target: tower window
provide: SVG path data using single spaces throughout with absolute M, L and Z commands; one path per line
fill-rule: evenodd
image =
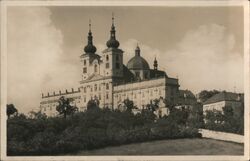
M 94 68 L 94 72 L 97 72 L 97 64 L 95 64 Z
M 107 82 L 106 87 L 107 91 L 109 88 L 109 84 Z
M 108 99 L 109 98 L 109 94 L 107 93 L 106 95 L 106 99 Z
M 107 54 L 106 56 L 106 61 L 110 60 L 109 59 L 109 56 Z
M 109 68 L 109 63 L 106 63 L 106 68 Z
M 86 87 L 84 87 L 84 93 L 86 93 Z
M 101 100 L 101 94 L 99 94 L 99 100 Z
M 84 65 L 86 65 L 86 60 L 84 60 Z
M 83 69 L 83 73 L 87 73 L 87 68 L 85 66 Z

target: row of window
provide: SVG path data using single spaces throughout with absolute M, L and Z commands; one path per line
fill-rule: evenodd
M 129 96 L 129 94 L 124 93 L 124 94 L 119 94 L 115 96 L 120 98 L 119 99 L 121 99 L 122 96 L 125 96 L 126 97 L 126 96 Z M 130 93 L 130 95 L 134 97 L 135 100 L 137 97 L 136 93 Z M 162 95 L 162 90 L 160 90 L 158 91 L 158 95 Z M 150 96 L 153 96 L 153 90 L 150 90 Z M 145 97 L 145 93 L 144 92 L 142 92 L 142 96 L 143 98 Z M 139 95 L 141 94 L 139 93 Z M 156 90 L 155 91 L 156 91 Z M 156 93 L 156 92 L 155 92 Z
M 93 96 L 91 96 L 91 99 L 95 99 L 102 100 L 102 96 L 100 93 L 97 98 L 96 94 L 93 98 Z M 106 93 L 105 98 L 105 99 L 109 99 L 109 93 Z M 86 104 L 87 100 L 86 95 L 85 97 L 84 95 L 83 100 Z
M 120 63 L 118 62 L 116 64 L 116 69 L 120 69 Z M 94 72 L 97 72 L 98 71 L 97 68 L 99 66 L 95 65 L 94 68 Z M 83 73 L 87 73 L 87 67 L 84 67 L 83 69 Z M 117 55 L 116 55 L 116 61 L 120 61 L 119 60 L 119 56 Z M 110 66 L 108 62 L 106 64 L 106 68 L 109 68 Z M 106 61 L 110 60 L 109 59 L 109 57 L 107 54 L 106 56 Z M 86 60 L 84 60 L 84 66 L 86 66 Z
M 88 87 L 90 88 L 90 92 L 93 92 L 93 88 L 94 88 L 94 91 L 98 91 L 97 90 L 101 91 L 101 83 L 99 86 L 96 84 L 95 83 L 93 87 L 92 86 Z M 106 83 L 105 86 L 106 86 L 106 90 L 109 90 L 109 83 Z M 87 87 L 83 87 L 83 92 L 86 93 L 87 91 Z

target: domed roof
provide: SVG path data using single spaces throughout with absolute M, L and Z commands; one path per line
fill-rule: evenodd
M 150 69 L 149 66 L 148 62 L 142 57 L 140 56 L 135 55 L 137 56 L 135 56 L 129 60 L 127 64 L 127 68 L 131 70 L 132 69 L 139 69 L 139 70 L 141 69 L 146 70 Z
M 96 48 L 93 44 L 93 38 L 91 30 L 91 22 L 89 25 L 88 41 L 88 43 L 84 48 L 85 53 L 95 53 L 97 49 Z
M 111 38 L 112 39 L 108 40 L 106 44 L 108 48 L 118 48 L 120 44 L 118 43 L 120 42 L 115 39 Z
M 95 53 L 96 51 L 97 50 L 95 46 L 91 44 L 87 44 L 84 48 L 85 53 Z
M 142 70 L 146 70 L 150 69 L 148 62 L 142 57 L 140 55 L 140 49 L 138 45 L 137 46 L 135 50 L 135 56 L 129 60 L 127 64 L 127 68 L 131 70 L 132 69 Z
M 112 24 L 110 32 L 110 39 L 106 42 L 106 46 L 109 48 L 118 48 L 120 44 L 118 40 L 116 40 L 115 32 L 116 34 L 116 32 L 114 24 L 114 18 L 112 14 Z

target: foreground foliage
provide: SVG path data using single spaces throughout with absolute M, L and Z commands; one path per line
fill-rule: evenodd
M 48 118 L 41 114 L 37 114 L 32 117 L 27 117 L 24 115 L 19 115 L 7 120 L 7 155 L 56 155 L 72 153 L 82 150 L 87 150 L 105 147 L 106 146 L 120 145 L 124 144 L 154 140 L 165 139 L 179 138 L 198 137 L 198 129 L 188 125 L 188 118 L 185 111 L 177 110 L 173 110 L 168 117 L 164 117 L 155 122 L 155 116 L 152 111 L 144 110 L 142 112 L 135 115 L 128 111 L 123 112 L 117 111 L 112 111 L 108 109 L 94 109 L 84 112 L 80 112 L 70 115 L 66 118 L 60 117 Z
M 216 110 L 210 111 L 206 111 L 205 120 L 206 120 L 205 127 L 207 129 L 218 131 L 233 133 L 244 135 L 244 106 L 239 107 L 235 109 L 234 109 L 230 106 L 226 106 L 223 108 L 223 112 L 221 111 Z

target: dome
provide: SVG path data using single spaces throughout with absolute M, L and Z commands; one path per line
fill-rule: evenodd
M 89 44 L 85 46 L 84 49 L 85 53 L 95 53 L 97 49 L 96 48 L 94 45 L 90 44 Z
M 112 39 L 108 40 L 106 44 L 108 48 L 118 48 L 120 44 L 119 45 L 119 41 L 115 40 L 117 39 L 111 38 Z
M 142 57 L 140 55 L 140 49 L 137 43 L 137 46 L 135 50 L 135 56 L 128 61 L 127 65 L 128 69 L 145 70 L 151 69 L 149 67 L 149 66 L 148 62 Z
M 142 70 L 146 70 L 150 69 L 149 66 L 148 62 L 143 58 L 141 56 L 137 55 L 134 56 L 134 57 L 129 60 L 127 64 L 127 68 L 131 70 L 132 69 Z

